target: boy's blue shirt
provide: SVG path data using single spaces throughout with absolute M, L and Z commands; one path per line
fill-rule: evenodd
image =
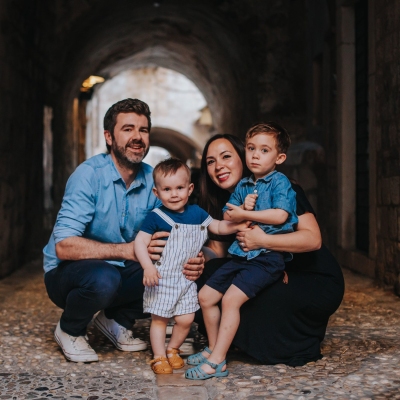
M 243 178 L 236 187 L 234 193 L 232 193 L 228 202 L 237 206 L 241 206 L 244 202 L 247 195 L 256 193 L 258 195 L 254 211 L 259 211 L 269 209 L 282 209 L 290 214 L 284 224 L 276 225 L 256 223 L 265 233 L 272 234 L 294 232 L 294 225 L 298 223 L 298 219 L 296 213 L 296 194 L 292 187 L 290 182 L 285 175 L 276 171 L 274 171 L 266 176 L 255 181 L 253 176 Z M 228 250 L 230 254 L 251 259 L 263 252 L 270 251 L 267 249 L 261 249 L 251 250 L 247 252 L 243 251 L 236 239 Z M 224 206 L 223 212 L 227 211 L 228 207 Z
M 177 212 L 169 209 L 162 205 L 159 207 L 161 211 L 168 215 L 173 221 L 179 224 L 200 225 L 209 217 L 208 213 L 197 205 L 192 205 L 186 204 L 182 213 Z M 157 214 L 151 211 L 146 217 L 142 225 L 141 226 L 140 230 L 150 234 L 161 231 L 171 232 L 172 227 L 163 219 Z M 168 238 L 162 238 L 166 240 Z

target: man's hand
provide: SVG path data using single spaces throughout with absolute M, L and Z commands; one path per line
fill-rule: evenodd
M 245 220 L 245 210 L 244 210 L 239 206 L 233 205 L 229 203 L 225 203 L 228 208 L 228 209 L 224 214 L 224 219 L 229 221 L 236 222 L 241 222 Z
M 143 285 L 149 287 L 158 286 L 159 282 L 158 280 L 162 277 L 161 276 L 158 270 L 153 266 L 145 269 L 144 268 Z
M 203 273 L 205 260 L 204 256 L 202 252 L 200 252 L 196 258 L 189 259 L 187 263 L 187 264 L 184 265 L 183 274 L 185 275 L 186 279 L 193 281 L 197 280 L 201 275 Z
M 148 252 L 151 260 L 154 261 L 158 261 L 165 246 L 167 241 L 162 239 L 163 238 L 167 237 L 171 234 L 167 232 L 157 232 L 152 235 L 151 241 L 148 247 Z
M 248 194 L 245 199 L 243 206 L 244 210 L 250 211 L 254 210 L 256 202 L 258 195 L 256 194 Z

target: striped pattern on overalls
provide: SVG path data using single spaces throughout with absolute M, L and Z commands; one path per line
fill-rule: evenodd
M 143 308 L 145 313 L 149 313 L 168 318 L 170 318 L 176 315 L 181 315 L 195 312 L 200 308 L 198 303 L 197 288 L 195 282 L 188 280 L 182 272 L 183 266 L 187 263 L 188 259 L 196 257 L 207 239 L 207 227 L 213 221 L 210 216 L 200 225 L 181 224 L 176 223 L 166 214 L 157 208 L 152 211 L 156 213 L 172 227 L 170 235 L 164 248 L 160 260 L 154 263 L 162 278 L 159 281 L 159 285 L 154 287 L 145 287 Z

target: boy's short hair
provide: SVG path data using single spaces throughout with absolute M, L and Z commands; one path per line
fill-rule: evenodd
M 158 163 L 155 167 L 153 171 L 153 178 L 155 185 L 156 183 L 156 177 L 161 175 L 164 176 L 172 175 L 176 173 L 179 169 L 183 168 L 187 172 L 189 183 L 191 179 L 191 173 L 189 167 L 182 161 L 180 159 L 171 157 Z
M 265 123 L 259 123 L 253 126 L 247 131 L 246 136 L 246 142 L 251 138 L 259 134 L 268 134 L 273 135 L 275 139 L 278 152 L 281 153 L 286 154 L 291 143 L 291 140 L 289 134 L 285 128 L 274 122 L 267 122 Z

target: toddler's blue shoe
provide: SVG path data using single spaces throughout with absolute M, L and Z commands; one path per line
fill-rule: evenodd
M 202 352 L 204 351 L 210 354 L 213 352 L 206 346 L 205 348 L 198 353 L 192 355 L 187 358 L 187 364 L 190 365 L 199 365 L 205 362 L 205 360 L 208 360 L 203 356 Z
M 186 379 L 199 380 L 203 380 L 208 379 L 214 377 L 225 377 L 229 374 L 228 370 L 222 371 L 222 369 L 226 364 L 226 360 L 223 361 L 219 364 L 215 364 L 210 362 L 206 359 L 204 363 L 196 366 L 196 367 L 188 369 L 185 374 Z M 207 364 L 211 366 L 215 371 L 214 373 L 210 374 L 206 373 L 200 366 L 204 364 Z

